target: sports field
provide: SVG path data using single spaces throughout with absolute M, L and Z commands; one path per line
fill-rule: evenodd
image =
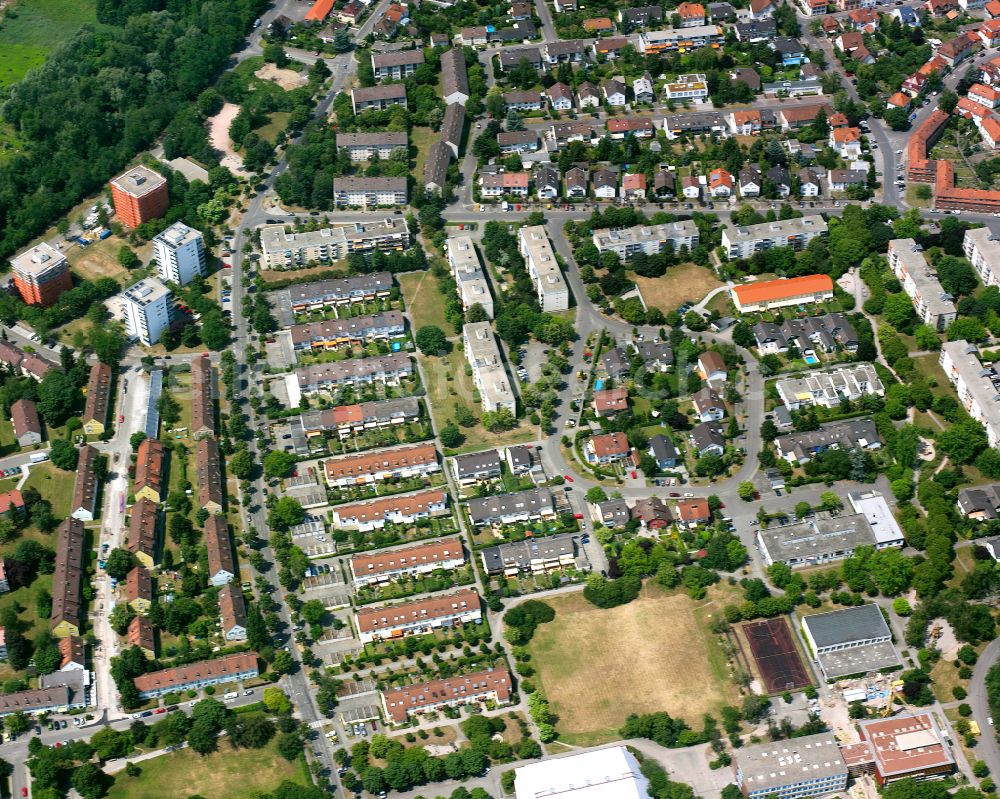
M 772 694 L 801 688 L 812 683 L 808 673 L 794 642 L 787 620 L 783 617 L 747 623 L 740 628 L 746 638 L 757 669 L 768 693 Z
M 725 655 L 707 625 L 709 614 L 720 612 L 724 602 L 719 587 L 711 590 L 707 599 L 699 603 L 680 593 L 667 594 L 648 584 L 640 598 L 627 605 L 606 610 L 591 605 L 580 593 L 545 599 L 556 611 L 556 619 L 539 627 L 529 646 L 540 686 L 559 720 L 557 724 L 561 740 L 572 745 L 592 745 L 613 740 L 628 714 L 664 711 L 683 719 L 698 729 L 704 714 L 738 702 L 736 686 L 730 680 Z

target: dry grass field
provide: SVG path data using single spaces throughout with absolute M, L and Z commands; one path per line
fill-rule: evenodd
M 685 301 L 699 302 L 712 290 L 723 285 L 709 268 L 690 263 L 669 268 L 664 276 L 657 278 L 649 278 L 631 275 L 639 288 L 648 308 L 657 307 L 665 313 L 674 310 Z
M 664 710 L 698 728 L 704 713 L 717 711 L 721 705 L 737 702 L 737 689 L 729 679 L 725 657 L 706 620 L 725 605 L 724 589 L 713 589 L 706 600 L 697 603 L 684 594 L 667 594 L 648 584 L 639 599 L 625 606 L 604 610 L 591 605 L 580 592 L 545 600 L 557 611 L 555 621 L 539 627 L 529 647 L 540 685 L 554 712 L 559 716 L 558 729 L 564 742 L 575 745 L 593 745 L 614 739 L 627 715 Z

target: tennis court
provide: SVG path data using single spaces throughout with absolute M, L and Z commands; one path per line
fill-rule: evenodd
M 780 693 L 804 687 L 812 683 L 805 665 L 795 645 L 787 620 L 783 617 L 747 623 L 742 626 L 742 631 L 748 643 L 755 663 L 768 694 Z

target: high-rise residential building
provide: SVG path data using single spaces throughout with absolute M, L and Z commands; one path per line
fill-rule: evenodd
M 15 285 L 22 299 L 26 304 L 46 307 L 52 305 L 60 294 L 72 288 L 72 278 L 65 256 L 57 250 L 44 242 L 22 252 L 11 259 Z
M 157 273 L 161 280 L 175 283 L 184 286 L 196 277 L 205 274 L 205 257 L 204 238 L 201 232 L 191 228 L 181 222 L 177 222 L 153 238 L 154 255 L 157 265 Z
M 144 278 L 123 291 L 118 297 L 122 316 L 128 335 L 140 341 L 143 345 L 150 346 L 157 344 L 164 330 L 168 329 L 171 323 L 171 313 L 173 302 L 172 292 L 156 278 Z
M 146 221 L 163 216 L 169 205 L 169 189 L 165 178 L 147 167 L 140 165 L 130 169 L 111 181 L 112 196 L 116 213 L 122 224 L 134 228 Z

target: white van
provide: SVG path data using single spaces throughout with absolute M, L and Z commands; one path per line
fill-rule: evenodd
M 238 693 L 234 691 L 233 692 L 229 692 L 224 695 L 224 700 L 227 701 L 235 699 L 238 697 Z

